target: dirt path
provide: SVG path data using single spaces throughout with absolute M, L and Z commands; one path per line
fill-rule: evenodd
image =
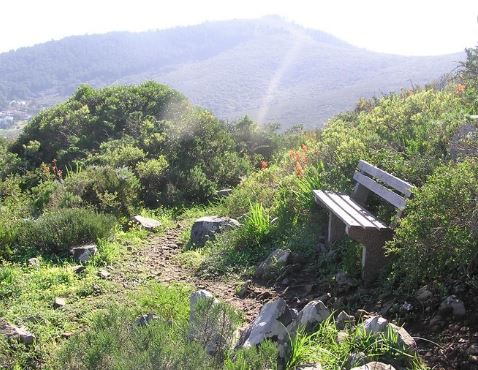
M 230 304 L 243 312 L 247 321 L 253 320 L 264 303 L 274 297 L 278 296 L 277 292 L 270 288 L 263 287 L 252 283 L 249 288 L 249 292 L 245 298 L 240 298 L 235 294 L 237 281 L 221 279 L 212 280 L 200 278 L 194 275 L 194 271 L 180 264 L 175 257 L 181 252 L 180 237 L 184 229 L 183 225 L 179 224 L 174 228 L 168 229 L 165 234 L 158 236 L 153 235 L 145 245 L 129 253 L 120 265 L 113 267 L 116 272 L 112 274 L 113 281 L 121 284 L 127 289 L 138 287 L 150 280 L 166 283 L 188 283 L 199 289 L 205 289 L 211 292 L 218 298 Z

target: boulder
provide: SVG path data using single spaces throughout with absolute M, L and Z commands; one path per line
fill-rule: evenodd
M 432 298 L 433 295 L 431 291 L 429 290 L 427 285 L 426 285 L 417 290 L 417 291 L 415 294 L 415 298 L 422 303 L 427 301 Z
M 395 370 L 395 368 L 391 365 L 386 364 L 381 362 L 371 362 L 359 367 L 355 367 L 350 370 Z
M 161 226 L 161 223 L 157 220 L 150 218 L 144 217 L 140 215 L 135 215 L 137 216 L 132 217 L 132 221 L 134 222 L 143 228 L 150 231 L 154 231 L 155 230 Z
M 53 303 L 53 307 L 56 308 L 61 308 L 65 306 L 66 304 L 66 299 L 61 297 L 56 297 Z
M 217 234 L 240 226 L 240 224 L 237 220 L 227 217 L 209 216 L 205 216 L 200 218 L 195 221 L 192 227 L 191 232 L 191 239 L 192 243 L 198 246 L 203 246 L 208 240 L 212 238 Z
M 348 315 L 345 311 L 341 311 L 336 318 L 336 327 L 340 330 L 344 330 L 347 325 L 348 324 L 353 325 L 355 322 L 355 317 L 351 315 Z
M 440 314 L 445 315 L 450 314 L 450 313 L 454 316 L 458 318 L 464 317 L 466 314 L 466 310 L 463 301 L 461 301 L 456 295 L 452 295 L 443 300 L 439 307 L 439 310 Z
M 75 260 L 82 263 L 86 262 L 93 256 L 97 253 L 97 246 L 94 244 L 88 244 L 90 245 L 86 245 L 74 247 L 70 249 L 70 252 Z
M 288 306 L 284 299 L 279 298 L 265 304 L 256 318 L 247 328 L 243 333 L 239 341 L 238 346 L 247 348 L 258 345 L 268 339 L 278 342 L 279 346 L 279 355 L 283 358 L 285 354 L 287 344 L 289 343 L 289 334 L 286 328 L 292 321 L 294 317 L 294 313 Z
M 314 301 L 316 300 L 310 302 L 298 313 L 297 318 L 287 327 L 292 336 L 297 330 L 299 326 L 304 328 L 308 331 L 313 330 L 318 324 L 327 319 L 330 315 L 330 310 L 326 307 L 322 301 Z
M 2 319 L 0 319 L 0 334 L 4 335 L 8 339 L 14 339 L 26 345 L 31 345 L 35 339 L 35 335 L 31 333 L 24 327 L 19 327 L 8 323 Z
M 259 279 L 270 279 L 278 276 L 283 270 L 289 261 L 291 255 L 291 251 L 288 249 L 279 249 L 281 248 L 275 250 L 257 267 L 255 276 Z

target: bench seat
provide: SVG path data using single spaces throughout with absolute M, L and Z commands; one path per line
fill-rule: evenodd
M 385 229 L 389 227 L 380 221 L 363 207 L 350 198 L 350 196 L 346 194 L 329 191 L 315 190 L 313 192 L 316 202 L 320 202 L 323 206 L 327 208 L 332 212 L 349 228 L 372 229 L 380 230 Z

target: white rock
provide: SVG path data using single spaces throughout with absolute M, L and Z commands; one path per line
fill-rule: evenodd
M 380 316 L 375 316 L 370 318 L 365 321 L 365 329 L 367 333 L 375 334 L 379 333 L 383 333 L 390 329 L 398 335 L 398 339 L 400 344 L 412 350 L 416 349 L 416 342 L 404 328 L 393 324 L 388 322 L 387 320 Z
M 65 306 L 66 305 L 66 301 L 65 298 L 60 297 L 56 297 L 54 301 L 53 306 L 55 308 L 61 308 Z
M 289 336 L 286 327 L 292 322 L 293 314 L 284 299 L 280 298 L 269 302 L 264 305 L 256 319 L 249 326 L 243 334 L 238 346 L 246 347 L 246 348 L 258 345 L 266 339 L 270 339 L 279 342 L 279 344 L 288 342 Z
M 308 303 L 298 314 L 297 319 L 292 322 L 289 326 L 289 330 L 294 333 L 299 326 L 303 327 L 307 330 L 311 330 L 318 324 L 327 319 L 330 315 L 330 310 L 326 307 L 322 301 L 315 301 L 315 300 Z
M 71 248 L 70 252 L 73 256 L 73 258 L 79 262 L 86 262 L 93 256 L 97 253 L 97 247 L 94 243 L 89 245 L 85 245 Z
M 161 226 L 161 223 L 157 220 L 150 218 L 144 217 L 140 215 L 137 215 L 132 218 L 132 220 L 142 227 L 147 230 L 153 231 Z
M 386 330 L 388 325 L 388 321 L 382 317 L 380 316 L 375 316 L 371 317 L 365 321 L 365 329 L 367 333 L 371 333 L 374 334 L 387 331 Z
M 192 243 L 198 246 L 204 245 L 208 240 L 212 238 L 217 234 L 240 226 L 240 224 L 238 221 L 228 217 L 209 216 L 205 216 L 200 218 L 195 221 L 192 227 L 191 232 L 191 239 Z

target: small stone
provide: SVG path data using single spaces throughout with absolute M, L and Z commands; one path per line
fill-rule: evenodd
M 57 308 L 61 308 L 65 306 L 66 305 L 66 301 L 65 298 L 60 297 L 56 297 L 53 304 L 53 307 L 57 309 Z
M 459 317 L 464 317 L 466 314 L 466 310 L 464 304 L 457 296 L 453 295 L 452 295 L 448 297 L 440 304 L 439 310 L 440 314 L 445 315 L 451 313 L 456 317 L 461 318 Z
M 427 301 L 433 297 L 432 292 L 429 290 L 427 285 L 424 286 L 417 290 L 415 297 L 418 301 L 423 302 Z
M 155 219 L 144 217 L 140 215 L 137 215 L 132 218 L 132 221 L 139 225 L 145 229 L 150 231 L 154 231 L 155 230 L 161 226 L 161 223 Z
M 340 330 L 346 329 L 345 328 L 347 324 L 352 325 L 355 323 L 355 319 L 354 316 L 348 315 L 345 311 L 341 311 L 337 317 L 335 323 L 336 321 L 336 327 Z
M 374 334 L 378 333 L 383 332 L 385 331 L 388 325 L 388 321 L 382 317 L 380 316 L 375 316 L 371 317 L 365 321 L 365 329 L 367 333 L 371 333 Z
M 345 331 L 342 330 L 337 333 L 337 337 L 336 339 L 337 343 L 341 343 L 347 340 L 349 336 L 349 334 Z
M 61 334 L 62 338 L 67 339 L 74 335 L 74 333 L 70 332 L 64 332 Z
M 31 267 L 35 268 L 39 268 L 40 266 L 40 260 L 37 258 L 31 258 L 29 259 L 28 260 L 28 265 Z
M 110 273 L 108 271 L 101 269 L 103 270 L 98 271 L 98 276 L 102 279 L 108 279 L 110 277 Z
M 398 343 L 403 346 L 410 350 L 415 350 L 417 346 L 415 341 L 411 335 L 402 327 L 400 327 L 394 324 L 390 323 L 389 326 L 398 336 Z
M 97 253 L 97 247 L 94 243 L 89 245 L 85 245 L 71 248 L 70 252 L 73 256 L 73 258 L 79 262 L 83 262 L 82 263 L 86 262 L 93 256 Z
M 82 265 L 79 265 L 72 267 L 72 271 L 76 274 L 80 274 L 85 271 L 86 267 Z

